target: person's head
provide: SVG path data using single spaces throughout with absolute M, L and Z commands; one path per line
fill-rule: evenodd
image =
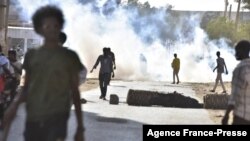
M 57 39 L 58 41 L 60 32 L 62 30 L 64 23 L 64 17 L 62 11 L 58 8 L 57 7 L 48 5 L 48 6 L 41 7 L 41 8 L 36 11 L 32 17 L 33 25 L 36 32 L 41 35 L 46 39 L 50 40 Z
M 174 57 L 177 58 L 177 54 L 175 53 L 174 52 Z
M 104 56 L 108 55 L 108 48 L 104 47 L 103 50 L 103 54 Z
M 16 51 L 14 50 L 9 50 L 8 53 L 8 57 L 10 61 L 16 61 Z
M 62 43 L 62 45 L 66 42 L 67 38 L 67 36 L 64 32 L 60 32 L 59 39 L 61 45 Z
M 216 53 L 217 57 L 220 57 L 220 52 L 218 50 Z
M 111 48 L 109 47 L 107 47 L 107 52 L 111 52 Z
M 235 56 L 237 60 L 242 60 L 248 58 L 249 58 L 250 44 L 250 42 L 246 40 L 242 40 L 238 42 L 235 47 Z

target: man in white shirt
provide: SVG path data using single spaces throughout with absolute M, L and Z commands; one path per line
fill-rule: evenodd
M 241 61 L 240 62 L 234 70 L 233 74 L 232 83 L 232 89 L 228 104 L 228 107 L 224 116 L 222 120 L 222 124 L 228 124 L 229 115 L 232 110 L 233 110 L 233 115 L 234 115 L 232 124 L 237 125 L 241 124 L 245 124 L 250 125 L 250 74 L 250 60 L 249 56 L 250 48 L 250 42 L 245 40 L 242 40 L 237 44 L 235 48 L 236 54 L 235 56 L 237 60 Z

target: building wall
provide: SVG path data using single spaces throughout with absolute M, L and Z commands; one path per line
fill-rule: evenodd
M 22 57 L 22 56 L 27 50 L 31 48 L 35 48 L 39 47 L 42 43 L 43 40 L 42 39 L 39 35 L 34 32 L 33 28 L 25 27 L 16 27 L 10 26 L 8 27 L 8 31 L 7 38 L 8 36 L 7 44 L 9 48 L 9 49 L 13 49 L 19 52 L 20 57 Z
M 7 21 L 6 21 L 7 5 L 7 0 L 0 0 L 0 43 L 3 48 L 2 48 L 5 53 L 6 47 L 6 35 L 5 37 L 6 33 L 6 27 Z

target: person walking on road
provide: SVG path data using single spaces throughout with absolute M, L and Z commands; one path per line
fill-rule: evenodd
M 171 65 L 173 70 L 173 83 L 171 84 L 175 84 L 175 78 L 176 76 L 177 80 L 176 84 L 179 84 L 180 83 L 179 79 L 179 75 L 177 74 L 179 74 L 180 66 L 180 59 L 178 58 L 176 52 L 174 55 L 174 58 Z
M 91 74 L 95 68 L 96 70 L 96 68 L 100 62 L 101 65 L 99 73 L 99 84 L 101 92 L 101 96 L 98 98 L 105 100 L 106 100 L 107 87 L 111 77 L 111 74 L 113 70 L 112 66 L 113 67 L 112 59 L 109 55 L 108 53 L 109 53 L 108 49 L 107 48 L 103 48 L 103 55 L 100 55 L 97 60 L 95 64 L 90 72 Z
M 209 91 L 212 92 L 216 92 L 214 91 L 216 90 L 219 80 L 222 86 L 223 90 L 222 94 L 223 93 L 226 93 L 226 91 L 222 78 L 222 73 L 224 73 L 224 67 L 225 69 L 225 73 L 228 74 L 228 72 L 225 61 L 224 62 L 224 58 L 220 57 L 220 53 L 218 50 L 216 54 L 217 56 L 218 57 L 216 61 L 217 61 L 217 66 L 213 69 L 213 73 L 217 68 L 217 75 L 215 84 L 212 90 Z

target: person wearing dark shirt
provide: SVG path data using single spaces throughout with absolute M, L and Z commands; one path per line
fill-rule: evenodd
M 219 80 L 222 86 L 223 90 L 222 94 L 223 93 L 226 93 L 226 91 L 222 78 L 222 73 L 224 73 L 224 67 L 225 69 L 225 73 L 228 74 L 228 71 L 225 63 L 224 58 L 223 59 L 220 55 L 220 53 L 218 50 L 216 54 L 217 56 L 217 60 L 216 58 L 217 64 L 217 66 L 213 69 L 213 73 L 217 68 L 217 75 L 215 84 L 213 89 L 209 91 L 212 92 L 216 92 L 214 91 L 216 90 Z
M 26 54 L 24 59 L 23 68 L 25 71 L 25 80 L 22 93 L 17 95 L 6 112 L 4 119 L 4 128 L 7 130 L 15 116 L 19 104 L 22 102 L 26 102 L 26 114 L 27 112 L 24 135 L 25 141 L 63 141 L 66 139 L 67 127 L 67 123 L 71 109 L 71 98 L 73 100 L 77 122 L 76 133 L 74 137 L 75 141 L 84 141 L 83 128 L 83 122 L 80 99 L 80 95 L 78 87 L 79 79 L 78 75 L 83 66 L 80 61 L 78 56 L 75 52 L 62 47 L 59 44 L 59 36 L 64 24 L 64 17 L 62 11 L 58 8 L 54 6 L 45 6 L 38 9 L 33 15 L 32 19 L 35 31 L 44 38 L 44 44 L 39 48 L 29 50 Z
M 101 92 L 100 100 L 101 99 L 106 100 L 107 86 L 110 80 L 111 74 L 113 70 L 112 67 L 112 60 L 110 56 L 109 57 L 108 52 L 107 48 L 103 48 L 103 55 L 100 55 L 97 60 L 95 64 L 90 72 L 91 74 L 95 68 L 96 70 L 96 68 L 100 62 L 101 67 L 100 65 L 99 76 L 99 84 Z

